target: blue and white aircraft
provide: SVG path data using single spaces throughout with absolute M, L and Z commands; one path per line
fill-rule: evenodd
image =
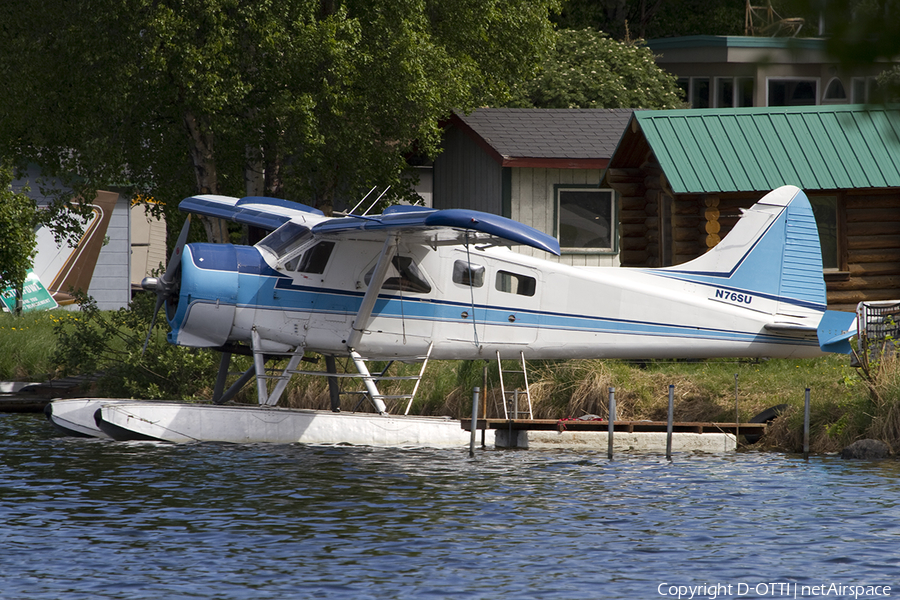
M 366 360 L 495 359 L 779 357 L 813 357 L 828 352 L 850 352 L 849 339 L 856 334 L 854 314 L 827 311 L 818 232 L 808 199 L 798 187 L 784 186 L 767 194 L 743 216 L 720 244 L 695 260 L 672 267 L 648 269 L 574 267 L 516 253 L 509 246 L 524 245 L 559 255 L 558 240 L 530 227 L 496 215 L 467 210 L 393 206 L 376 216 L 350 215 L 330 217 L 299 203 L 263 197 L 236 198 L 208 195 L 189 197 L 180 204 L 180 210 L 264 228 L 272 232 L 255 246 L 199 243 L 185 245 L 185 228 L 164 276 L 144 281 L 144 288 L 156 292 L 171 329 L 167 341 L 183 346 L 217 348 L 227 353 L 242 349 L 254 355 L 254 366 L 237 385 L 256 377 L 260 405 L 274 406 L 306 353 L 324 354 L 333 375 L 334 357 L 351 357 L 378 414 L 388 410 Z M 273 355 L 290 357 L 272 388 L 264 360 Z M 120 427 L 148 417 L 130 415 Z M 221 439 L 207 433 L 184 439 Z M 214 400 L 228 399 L 220 384 Z M 183 441 L 152 433 L 143 433 L 150 437 Z

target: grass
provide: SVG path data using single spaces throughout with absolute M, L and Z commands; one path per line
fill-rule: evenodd
M 79 314 L 63 310 L 42 312 L 27 312 L 18 317 L 8 313 L 0 313 L 0 380 L 9 381 L 45 381 L 57 374 L 57 367 L 51 357 L 56 348 L 56 338 L 53 328 L 62 320 L 78 320 Z
M 738 417 L 742 423 L 770 407 L 784 403 L 790 407 L 774 422 L 758 447 L 794 452 L 801 450 L 804 390 L 811 388 L 811 451 L 836 452 L 858 438 L 871 437 L 881 439 L 900 452 L 900 360 L 888 355 L 861 374 L 851 367 L 847 356 L 832 355 L 816 359 L 743 361 L 728 360 L 631 362 L 607 360 L 529 361 L 528 371 L 535 418 L 558 419 L 592 414 L 607 417 L 608 388 L 615 387 L 618 420 L 666 420 L 669 384 L 675 387 L 675 420 L 734 422 L 736 392 Z M 140 347 L 153 302 L 137 317 L 138 310 L 112 313 L 58 311 L 0 316 L 0 380 L 41 381 L 62 375 L 67 362 L 82 372 L 107 371 L 94 393 L 114 397 L 202 399 L 211 397 L 219 357 L 213 351 L 178 348 L 165 344 L 162 332 L 154 336 L 148 355 L 140 357 Z M 499 379 L 495 361 L 431 361 L 422 379 L 411 414 L 470 416 L 473 387 L 480 386 L 488 417 L 503 417 Z M 330 405 L 326 378 L 295 376 L 280 405 L 285 406 L 327 409 Z M 383 383 L 383 394 L 410 393 L 413 381 Z M 392 375 L 417 375 L 420 364 L 395 364 Z M 369 409 L 366 401 L 359 405 L 359 396 L 343 396 L 343 409 Z M 256 389 L 250 384 L 238 395 L 237 402 L 256 403 Z M 241 372 L 251 364 L 248 357 L 235 357 L 231 371 Z M 405 413 L 406 400 L 389 401 L 390 412 Z M 341 379 L 344 390 L 362 390 L 360 381 Z M 523 382 L 506 375 L 506 389 L 521 387 Z M 504 362 L 504 370 L 519 367 L 514 361 Z M 385 365 L 373 364 L 369 367 L 374 373 Z M 338 366 L 352 372 L 351 363 Z

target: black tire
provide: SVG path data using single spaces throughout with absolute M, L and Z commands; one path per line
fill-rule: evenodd
M 788 404 L 781 404 L 768 408 L 750 419 L 749 423 L 768 423 L 772 421 L 782 414 L 789 406 Z M 757 434 L 745 434 L 745 439 L 748 444 L 756 444 L 762 436 Z

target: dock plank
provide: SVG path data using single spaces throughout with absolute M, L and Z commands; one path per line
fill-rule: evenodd
M 526 431 L 608 431 L 609 423 L 604 420 L 600 421 L 596 420 L 586 421 L 579 420 L 529 419 L 477 419 L 476 429 L 496 429 Z M 673 433 L 731 433 L 763 435 L 766 430 L 766 423 L 727 423 L 705 422 L 674 422 Z M 667 432 L 667 421 L 614 421 L 613 426 L 615 432 Z M 463 419 L 460 424 L 464 430 L 471 431 L 471 419 Z

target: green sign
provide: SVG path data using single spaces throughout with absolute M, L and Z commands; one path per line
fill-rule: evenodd
M 33 310 L 50 310 L 58 307 L 57 303 L 43 285 L 36 274 L 29 270 L 23 288 L 22 308 L 23 312 Z M 8 287 L 0 293 L 0 298 L 3 310 L 7 312 L 14 312 L 16 304 L 15 291 L 10 287 Z

